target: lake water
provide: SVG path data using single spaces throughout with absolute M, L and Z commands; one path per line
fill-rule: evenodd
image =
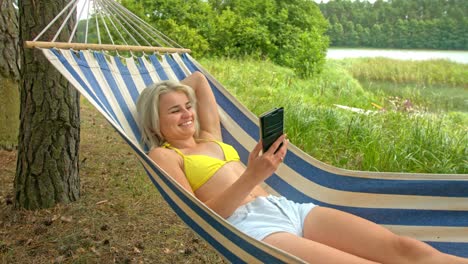
M 409 50 L 387 49 L 364 49 L 342 48 L 329 48 L 327 54 L 327 58 L 336 59 L 350 58 L 369 57 L 384 57 L 403 60 L 418 60 L 441 59 L 447 59 L 459 63 L 468 64 L 468 51 L 454 51 L 432 50 Z

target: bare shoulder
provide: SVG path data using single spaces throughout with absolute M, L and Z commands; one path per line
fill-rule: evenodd
M 189 192 L 193 194 L 193 191 L 188 181 L 185 176 L 183 169 L 183 161 L 182 157 L 173 150 L 161 147 L 157 147 L 150 150 L 148 156 L 161 167 L 164 171 L 168 173 L 168 175 L 178 182 L 181 186 Z
M 156 147 L 158 148 L 154 148 L 149 151 L 148 156 L 154 161 L 160 165 L 174 164 L 178 164 L 181 160 L 180 156 L 173 150 L 161 147 Z

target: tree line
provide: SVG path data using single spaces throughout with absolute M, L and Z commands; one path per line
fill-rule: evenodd
M 319 5 L 320 10 L 330 24 L 328 31 L 331 46 L 390 48 L 411 48 L 468 50 L 468 42 L 468 1 L 464 0 L 390 0 L 386 1 L 378 0 L 373 3 L 366 1 L 334 0 L 326 3 L 322 2 Z
M 328 23 L 321 13 L 316 3 L 309 0 L 255 0 L 195 0 L 191 1 L 179 0 L 155 0 L 151 1 L 137 0 L 122 0 L 121 3 L 132 12 L 145 20 L 154 27 L 163 32 L 183 46 L 191 49 L 196 56 L 207 55 L 236 57 L 249 56 L 263 59 L 267 58 L 278 64 L 295 69 L 302 76 L 308 76 L 320 71 L 324 62 L 328 45 L 328 38 L 325 33 L 328 27 Z

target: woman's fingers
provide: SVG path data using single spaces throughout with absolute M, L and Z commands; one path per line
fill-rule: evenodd
M 262 149 L 262 143 L 260 140 L 251 152 L 249 156 L 249 160 L 256 158 L 259 156 L 260 152 Z
M 289 142 L 289 141 L 285 136 L 285 140 L 284 138 L 283 143 L 280 148 L 277 152 L 277 153 L 280 157 L 281 161 L 283 161 L 283 159 L 284 159 L 286 155 Z
M 282 134 L 270 147 L 266 153 L 273 155 L 277 155 L 278 153 L 282 152 L 283 155 L 285 155 L 286 145 L 285 147 L 286 135 L 284 134 Z M 281 143 L 283 145 L 280 147 Z

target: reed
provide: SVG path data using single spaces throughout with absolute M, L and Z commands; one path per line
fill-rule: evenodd
M 457 63 L 446 60 L 412 61 L 405 61 L 386 58 L 358 58 L 356 59 L 347 59 L 338 61 L 351 75 L 360 80 L 373 81 L 381 81 L 396 84 L 405 84 L 410 83 L 417 84 L 421 86 L 430 86 L 437 85 L 445 87 L 461 87 L 468 88 L 468 65 Z

